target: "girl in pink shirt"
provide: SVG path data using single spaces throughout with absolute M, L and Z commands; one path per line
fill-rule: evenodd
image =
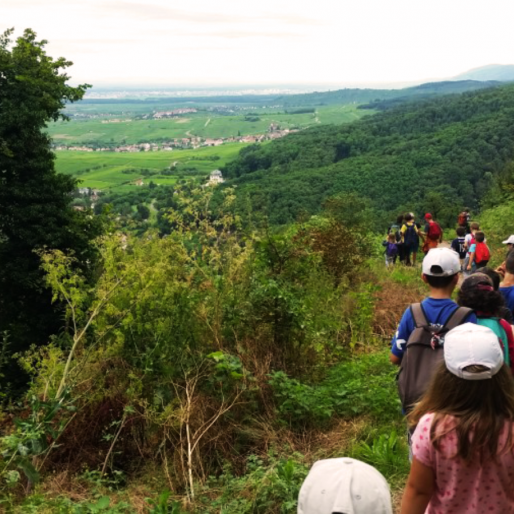
M 413 461 L 402 503 L 401 514 L 449 514 L 514 513 L 514 381 L 509 369 L 504 363 L 503 353 L 496 334 L 487 327 L 466 323 L 449 332 L 446 336 L 444 344 L 444 359 L 434 376 L 427 392 L 409 416 L 410 424 L 417 426 L 412 439 Z

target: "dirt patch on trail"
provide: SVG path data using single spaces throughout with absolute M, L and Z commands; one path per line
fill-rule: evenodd
M 180 124 L 186 123 L 190 121 L 190 118 L 182 118 L 178 119 L 175 123 Z

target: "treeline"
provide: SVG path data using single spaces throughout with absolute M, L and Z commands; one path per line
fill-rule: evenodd
M 411 99 L 418 99 L 444 95 L 460 93 L 488 88 L 502 84 L 496 81 L 483 81 L 465 80 L 463 81 L 447 81 L 428 83 L 401 89 L 388 89 L 348 88 L 325 92 L 318 92 L 294 95 L 284 95 L 276 98 L 276 102 L 287 106 L 311 106 L 356 103 L 361 104 L 366 103 L 377 104 L 385 100 L 397 99 L 401 102 Z
M 271 223 L 282 224 L 295 220 L 302 213 L 317 213 L 326 199 L 341 192 L 356 192 L 371 199 L 378 210 L 390 214 L 397 210 L 430 211 L 444 223 L 453 223 L 455 214 L 465 204 L 475 210 L 494 183 L 495 177 L 514 156 L 514 86 L 503 87 L 404 105 L 347 125 L 318 127 L 296 133 L 266 145 L 245 147 L 238 158 L 223 168 L 224 175 L 237 185 L 241 210 L 245 209 L 250 201 L 254 211 L 266 215 Z

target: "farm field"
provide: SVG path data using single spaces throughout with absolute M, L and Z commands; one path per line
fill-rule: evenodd
M 343 123 L 353 121 L 371 112 L 358 109 L 355 104 L 334 106 L 320 107 L 313 113 L 296 114 L 281 112 L 272 113 L 260 108 L 252 110 L 252 114 L 226 115 L 205 111 L 170 119 L 132 119 L 129 114 L 120 115 L 119 119 L 131 119 L 127 121 L 106 123 L 111 117 L 81 120 L 61 121 L 49 125 L 48 131 L 56 144 L 128 144 L 165 141 L 170 139 L 195 137 L 210 138 L 224 138 L 267 133 L 271 123 L 279 125 L 281 129 L 301 129 L 321 123 Z
M 125 153 L 101 152 L 56 151 L 56 168 L 58 172 L 73 175 L 81 180 L 81 186 L 105 190 L 116 189 L 116 191 L 130 190 L 139 187 L 131 183 L 140 178 L 146 183 L 152 181 L 156 184 L 161 185 L 173 184 L 177 179 L 177 175 L 159 174 L 145 177 L 142 171 L 157 172 L 173 169 L 183 174 L 189 174 L 193 176 L 204 176 L 234 158 L 245 144 L 239 143 L 234 143 L 215 147 L 208 147 L 191 150 L 182 150 L 151 152 Z

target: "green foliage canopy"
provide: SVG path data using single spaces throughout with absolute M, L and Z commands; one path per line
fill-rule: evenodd
M 35 251 L 46 247 L 74 251 L 81 264 L 93 258 L 89 239 L 98 231 L 98 222 L 83 214 L 73 211 L 70 206 L 71 195 L 76 183 L 73 178 L 55 173 L 54 156 L 50 149 L 50 140 L 45 131 L 46 123 L 63 117 L 60 113 L 66 102 L 79 101 L 88 86 L 71 87 L 66 84 L 69 78 L 63 71 L 73 63 L 61 58 L 55 60 L 45 53 L 46 40 L 38 41 L 34 32 L 28 29 L 13 45 L 11 38 L 13 30 L 7 30 L 0 38 L 0 331 L 8 331 L 12 351 L 23 350 L 33 343 L 42 344 L 59 329 L 61 322 L 60 316 L 51 304 L 51 294 L 44 284 L 39 258 Z
M 347 125 L 335 126 L 321 126 L 290 135 L 267 145 L 254 145 L 244 148 L 237 159 L 222 168 L 224 176 L 233 180 L 228 183 L 237 185 L 241 204 L 249 198 L 254 209 L 268 216 L 271 223 L 284 224 L 295 220 L 301 212 L 319 213 L 324 200 L 343 192 L 354 192 L 371 199 L 376 210 L 387 213 L 386 224 L 394 212 L 404 210 L 430 211 L 437 208 L 439 220 L 446 224 L 454 224 L 456 213 L 465 205 L 475 208 L 491 186 L 492 180 L 514 156 L 514 86 L 505 86 L 457 96 L 453 95 L 433 100 L 407 104 Z

